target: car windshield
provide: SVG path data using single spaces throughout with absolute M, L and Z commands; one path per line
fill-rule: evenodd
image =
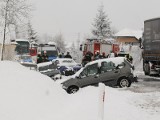
M 31 59 L 31 57 L 29 56 L 21 56 L 21 59 Z

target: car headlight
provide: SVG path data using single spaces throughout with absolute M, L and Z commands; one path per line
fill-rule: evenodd
M 64 89 L 67 89 L 67 87 L 62 84 L 62 88 Z

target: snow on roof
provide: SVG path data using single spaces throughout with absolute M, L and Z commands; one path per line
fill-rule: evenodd
M 29 42 L 29 40 L 25 39 L 17 39 L 14 41 L 22 41 Z
M 138 39 L 142 37 L 142 35 L 143 31 L 141 30 L 134 30 L 128 29 L 124 29 L 115 34 L 116 37 L 125 37 L 123 36 L 132 37 L 136 37 Z
M 47 45 L 55 45 L 56 46 L 58 44 L 52 41 L 51 43 L 51 41 L 47 43 L 49 44 Z
M 113 58 L 109 58 L 96 60 L 88 63 L 87 65 L 86 63 L 86 66 L 89 65 L 96 63 L 100 64 L 100 63 L 104 61 L 108 62 L 112 61 L 112 62 L 116 64 L 114 65 L 122 64 L 120 63 L 124 62 L 124 59 L 126 58 L 122 57 L 115 57 Z

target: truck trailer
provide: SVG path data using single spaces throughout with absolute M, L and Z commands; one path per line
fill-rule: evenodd
M 155 19 L 151 19 L 144 21 L 144 30 L 142 43 L 143 47 L 142 58 L 143 56 L 143 68 L 145 75 L 147 75 L 160 74 L 160 18 L 153 18 Z

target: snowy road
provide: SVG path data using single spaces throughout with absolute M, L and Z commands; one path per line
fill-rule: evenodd
M 160 93 L 160 77 L 153 77 L 142 75 L 138 77 L 138 82 L 137 83 L 133 83 L 131 87 L 129 88 L 128 89 L 134 92 L 143 93 L 151 92 L 155 92 L 159 91 Z
M 145 111 L 147 111 L 150 115 L 150 113 L 153 114 L 159 114 L 160 112 L 160 98 L 159 100 L 160 96 L 160 77 L 155 77 L 145 76 L 143 75 L 138 77 L 138 82 L 134 83 L 133 83 L 131 87 L 124 90 L 128 90 L 133 92 L 139 95 L 140 95 L 139 99 L 138 99 L 134 101 L 136 105 Z

